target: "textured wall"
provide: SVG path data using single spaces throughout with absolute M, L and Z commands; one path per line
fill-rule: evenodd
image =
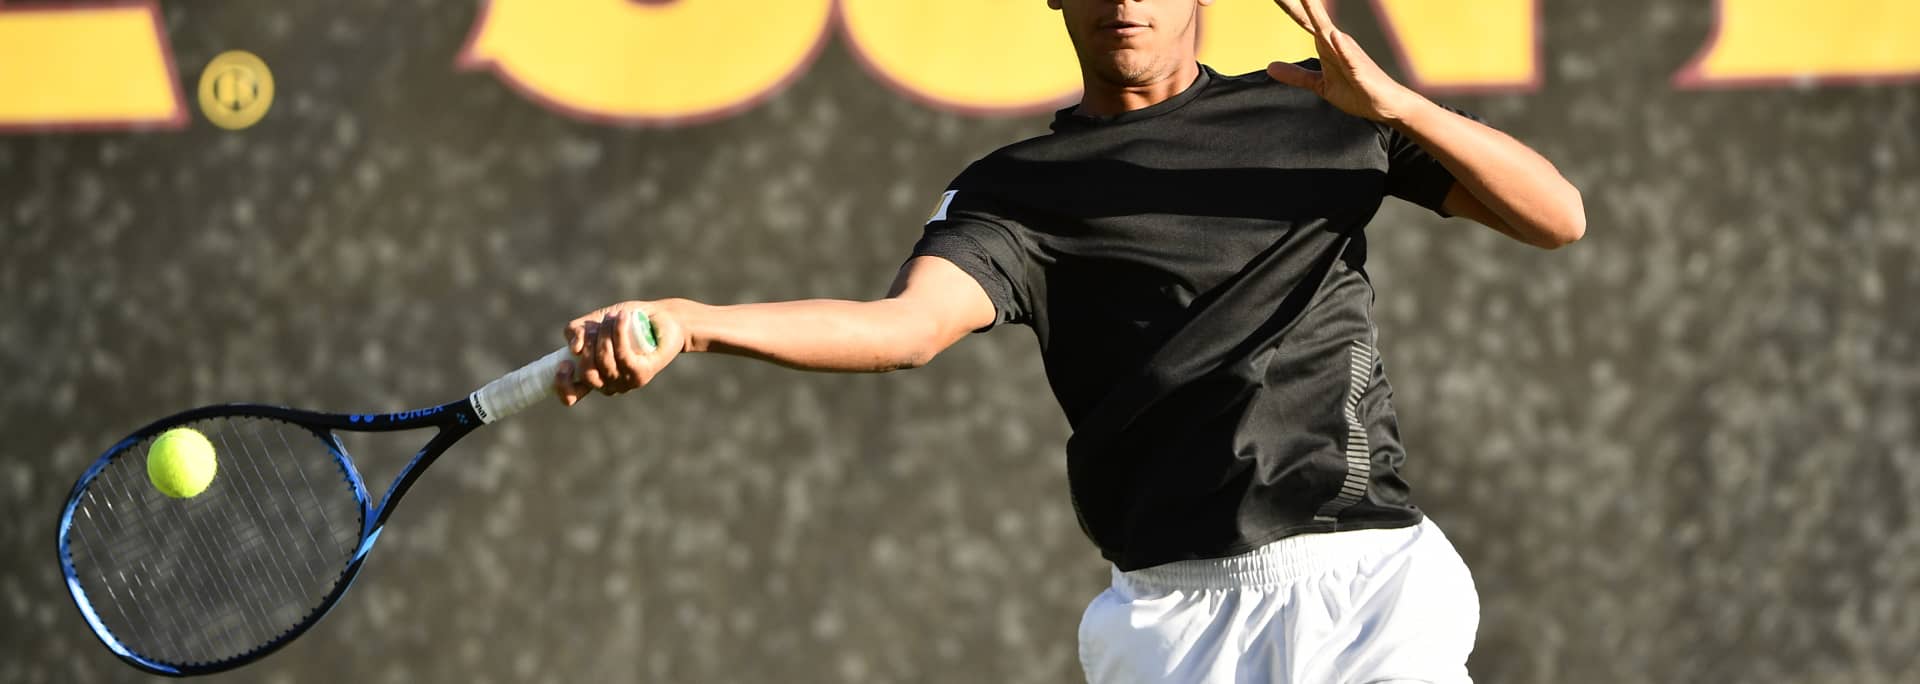
M 1587 193 L 1589 238 L 1564 252 L 1536 252 L 1481 229 L 1392 207 L 1371 228 L 1383 352 L 1396 387 L 1416 492 L 1473 565 L 1486 607 L 1473 669 L 1484 682 L 1913 681 L 1920 633 L 1920 448 L 1915 448 L 1920 271 L 1920 85 L 1677 91 L 1668 82 L 1711 30 L 1710 3 L 1627 0 L 1615 3 L 1546 2 L 1545 85 L 1536 93 L 1446 98 L 1543 149 Z M 484 74 L 451 68 L 475 7 L 455 2 L 166 3 L 167 25 L 187 87 L 216 52 L 247 47 L 274 66 L 281 94 L 267 120 L 246 132 L 91 133 L 0 137 L 0 379 L 0 682 L 138 680 L 94 641 L 63 591 L 53 555 L 55 513 L 74 477 L 112 441 L 156 415 L 200 403 L 247 400 L 337 409 L 395 410 L 446 399 L 555 345 L 567 317 L 622 297 L 688 296 L 715 302 L 880 293 L 945 181 L 979 153 L 1044 129 L 1044 118 L 978 119 L 925 109 L 878 85 L 834 42 L 808 74 L 769 102 L 728 120 L 666 131 L 585 124 L 546 112 Z M 732 358 L 685 358 L 648 394 L 541 412 L 472 437 L 415 488 L 347 601 L 306 638 L 223 681 L 1059 682 L 1079 677 L 1073 627 L 1106 571 L 1072 521 L 1061 454 L 1066 433 L 1024 329 L 971 338 L 925 369 L 887 376 L 804 375 Z M 368 438 L 348 443 L 382 488 L 415 439 Z M 1390 54 L 1363 4 L 1348 2 L 1350 27 L 1383 58 Z

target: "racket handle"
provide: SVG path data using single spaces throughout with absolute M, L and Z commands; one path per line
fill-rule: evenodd
M 490 382 L 470 395 L 469 399 L 476 414 L 484 424 L 490 424 L 520 412 L 552 397 L 554 384 L 562 362 L 575 359 L 569 348 L 563 347 L 535 361 Z M 636 311 L 628 320 L 634 337 L 638 338 L 644 352 L 651 352 L 658 346 L 650 320 L 642 313 Z

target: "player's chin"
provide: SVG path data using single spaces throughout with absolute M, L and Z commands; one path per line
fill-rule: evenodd
M 1151 54 L 1143 54 L 1141 50 L 1127 49 L 1113 50 L 1106 55 L 1107 59 L 1102 69 L 1111 84 L 1122 87 L 1136 87 L 1154 84 L 1165 78 L 1171 70 L 1165 60 Z

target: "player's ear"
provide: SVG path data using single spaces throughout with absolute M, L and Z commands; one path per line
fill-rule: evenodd
M 1063 0 L 1047 0 L 1047 3 L 1050 8 L 1054 10 L 1061 10 L 1063 7 Z

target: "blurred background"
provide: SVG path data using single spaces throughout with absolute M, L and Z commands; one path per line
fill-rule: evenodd
M 1044 129 L 1079 84 L 1058 17 L 1034 0 L 684 0 L 164 2 L 0 4 L 0 447 L 0 682 L 143 681 L 100 646 L 69 601 L 54 558 L 56 515 L 74 478 L 111 443 L 152 418 L 205 402 L 256 401 L 335 410 L 397 411 L 447 399 L 556 346 L 568 318 L 619 299 L 682 296 L 714 302 L 881 295 L 948 180 L 975 157 Z M 1584 190 L 1591 226 L 1584 242 L 1550 253 L 1392 202 L 1370 228 L 1381 346 L 1395 386 L 1415 493 L 1472 565 L 1485 607 L 1472 669 L 1480 682 L 1905 682 L 1920 679 L 1920 452 L 1914 408 L 1920 401 L 1920 5 L 1870 1 L 1346 0 L 1337 17 L 1393 73 L 1542 149 Z M 413 489 L 348 598 L 311 633 L 268 659 L 214 679 L 240 682 L 1062 682 L 1080 678 L 1074 628 L 1108 570 L 1073 522 L 1064 476 L 1065 423 L 1047 388 L 1030 331 L 1012 327 L 965 341 L 922 370 L 881 376 L 803 374 L 732 358 L 684 358 L 648 392 L 538 412 L 470 437 Z M 1306 42 L 1266 0 L 1220 0 L 1206 11 L 1203 60 L 1232 73 L 1311 54 Z M 384 487 L 419 439 L 347 439 L 372 486 Z M 264 66 L 214 57 L 247 50 Z

